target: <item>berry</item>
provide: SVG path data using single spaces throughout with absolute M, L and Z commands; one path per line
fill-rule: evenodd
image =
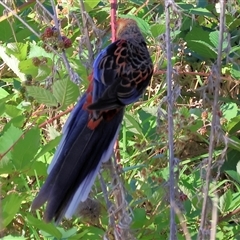
M 62 38 L 64 44 L 64 48 L 70 48 L 72 45 L 72 41 L 68 38 L 64 36 Z
M 52 28 L 48 27 L 47 29 L 46 27 L 44 34 L 46 38 L 49 38 L 53 36 L 53 32 Z
M 36 66 L 36 67 L 40 65 L 41 64 L 41 60 L 37 57 L 34 57 L 32 60 L 34 66 Z
M 203 118 L 201 119 L 205 121 L 208 117 L 208 113 L 209 112 L 206 111 L 202 112 L 201 116 Z
M 60 49 L 63 49 L 64 48 L 64 44 L 63 40 L 59 40 L 61 41 L 58 41 L 58 46 L 56 46 Z
M 183 194 L 185 193 L 180 193 L 179 197 L 180 201 L 184 202 L 185 201 L 188 199 L 187 195 Z

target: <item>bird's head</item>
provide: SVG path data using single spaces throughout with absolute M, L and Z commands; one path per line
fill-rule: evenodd
M 132 19 L 126 18 L 121 18 L 123 19 L 118 19 L 116 25 L 116 39 L 122 39 L 137 38 L 135 39 L 141 38 L 141 41 L 143 37 L 139 28 L 136 21 Z

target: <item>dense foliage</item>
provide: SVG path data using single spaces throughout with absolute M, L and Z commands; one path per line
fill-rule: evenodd
M 110 42 L 110 5 L 109 1 L 93 0 L 84 0 L 86 12 L 82 12 L 77 0 L 55 1 L 60 27 L 60 33 L 52 16 L 54 12 L 50 1 L 44 1 L 43 5 L 34 1 L 6 1 L 6 5 L 0 4 L 0 158 L 1 200 L 0 235 L 4 239 L 102 239 L 104 234 L 110 239 L 114 239 L 105 202 L 100 183 L 97 181 L 91 195 L 92 199 L 79 210 L 78 217 L 71 220 L 64 220 L 60 226 L 42 222 L 43 209 L 36 212 L 30 212 L 31 202 L 46 178 L 47 168 L 59 142 L 62 128 L 67 117 L 78 97 L 86 88 L 93 58 L 99 50 Z M 209 147 L 210 142 L 209 138 L 211 127 L 217 128 L 217 134 L 214 139 L 214 158 L 211 170 L 208 208 L 209 234 L 211 228 L 212 210 L 217 209 L 219 218 L 214 222 L 217 226 L 217 239 L 237 239 L 240 235 L 239 217 L 240 207 L 240 142 L 239 137 L 240 121 L 239 108 L 240 102 L 239 83 L 240 25 L 238 1 L 227 3 L 222 60 L 221 79 L 214 78 L 215 63 L 218 56 L 219 28 L 219 6 L 212 1 L 176 1 L 177 7 L 171 16 L 172 46 L 174 73 L 174 143 L 175 150 L 177 187 L 176 192 L 176 208 L 179 239 L 184 239 L 187 229 L 192 239 L 196 239 L 199 229 Z M 152 1 L 132 0 L 119 2 L 118 13 L 120 17 L 132 17 L 137 21 L 146 38 L 155 66 L 155 72 L 150 86 L 140 102 L 128 107 L 125 115 L 119 140 L 121 161 L 118 165 L 125 188 L 127 204 L 132 211 L 131 236 L 137 239 L 169 239 L 169 158 L 167 148 L 167 133 L 168 129 L 166 111 L 167 107 L 165 75 L 167 66 L 165 54 L 166 45 L 165 34 L 165 14 L 163 1 Z M 221 88 L 219 92 L 219 106 L 216 125 L 212 126 L 212 118 L 214 81 L 221 81 Z M 107 166 L 103 174 L 109 194 L 109 199 L 114 202 L 111 171 Z M 6 6 L 14 11 L 18 18 L 7 11 Z M 87 21 L 87 29 L 84 25 L 82 18 Z M 86 30 L 89 34 L 89 40 L 86 36 Z

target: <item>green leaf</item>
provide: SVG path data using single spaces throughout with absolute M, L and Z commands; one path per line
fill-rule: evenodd
M 236 116 L 236 117 L 231 118 L 226 127 L 227 131 L 231 134 L 235 133 L 236 132 L 240 129 L 240 116 Z
M 34 66 L 33 61 L 33 59 L 28 59 L 20 62 L 19 65 L 19 69 L 23 72 L 28 75 L 32 75 L 35 79 L 36 80 L 40 81 L 43 80 L 50 75 L 51 68 L 50 66 L 52 65 L 52 61 L 49 57 L 47 60 L 48 61 L 47 64 L 42 64 L 38 66 Z
M 57 237 L 55 238 L 59 239 L 63 236 L 62 235 L 61 233 L 53 223 L 45 223 L 44 221 L 36 219 L 36 218 L 31 215 L 27 214 L 26 219 L 28 225 L 36 227 L 36 228 L 48 233 L 52 236 Z
M 228 211 L 232 211 L 238 208 L 239 208 L 240 204 L 240 194 L 238 190 L 237 190 L 238 192 L 232 194 L 231 203 L 229 207 Z
M 85 0 L 84 3 L 87 13 L 88 12 L 98 5 L 100 2 L 99 0 Z
M 239 79 L 240 77 L 240 66 L 236 64 L 233 64 L 232 68 L 231 69 L 231 73 L 232 77 L 235 77 L 233 78 Z
M 15 90 L 20 91 L 22 89 L 22 85 L 21 82 L 15 79 L 13 79 L 13 85 L 14 89 L 17 89 Z
M 53 53 L 49 53 L 44 50 L 43 48 L 38 46 L 33 43 L 30 43 L 30 48 L 28 56 L 29 59 L 31 59 L 35 57 L 45 57 L 51 59 L 53 59 L 54 54 Z
M 22 202 L 23 198 L 19 196 L 19 195 L 15 193 L 11 193 L 11 194 L 5 196 L 3 200 L 1 201 L 2 213 L 2 219 L 1 219 L 3 227 L 6 227 L 13 219 L 16 213 L 18 212 Z
M 227 119 L 228 120 L 230 120 L 238 115 L 238 107 L 236 103 L 231 103 L 231 102 L 229 103 L 225 103 L 225 104 L 220 107 L 222 108 L 220 108 L 223 114 L 223 117 Z
M 27 86 L 26 88 L 29 95 L 33 97 L 40 103 L 42 103 L 46 105 L 51 107 L 52 106 L 57 106 L 58 104 L 56 99 L 51 92 L 47 90 L 40 87 L 34 86 Z
M 189 40 L 187 46 L 192 50 L 203 57 L 208 58 L 216 59 L 217 57 L 217 53 L 215 49 L 209 44 L 203 41 L 199 40 L 191 40 L 190 42 Z
M 232 198 L 232 193 L 230 189 L 222 195 L 219 200 L 220 202 L 220 209 L 222 213 L 224 213 L 228 211 L 231 204 Z
M 190 9 L 189 14 L 204 16 L 206 17 L 206 16 L 210 17 L 214 17 L 213 13 L 211 13 L 208 9 L 204 8 L 197 7 Z
M 46 153 L 49 152 L 56 147 L 57 147 L 58 143 L 59 144 L 61 137 L 62 136 L 59 136 L 54 139 L 50 141 L 45 145 L 42 148 L 35 157 L 34 159 L 36 160 Z
M 205 29 L 204 31 L 202 27 L 194 26 L 191 31 L 188 32 L 186 36 L 186 41 L 196 40 L 200 40 L 206 43 L 211 44 L 212 44 L 209 38 L 209 36 L 210 32 L 206 30 Z
M 35 77 L 37 76 L 38 72 L 38 67 L 34 66 L 33 64 L 33 60 L 31 59 L 26 59 L 28 60 L 21 61 L 19 64 L 19 70 L 27 75 L 31 75 Z
M 157 25 L 152 25 L 151 28 L 151 32 L 154 38 L 155 37 L 156 37 L 164 33 L 165 33 L 166 29 L 166 26 L 163 24 L 155 24 Z
M 6 114 L 12 118 L 19 116 L 21 116 L 23 112 L 23 111 L 17 108 L 18 107 L 10 104 L 6 104 L 5 106 L 5 110 Z
M 227 170 L 226 172 L 232 179 L 236 181 L 240 184 L 240 176 L 236 171 L 232 170 Z
M 1 87 L 0 90 L 0 99 L 7 97 L 9 94 L 5 89 Z
M 4 132 L 4 133 L 0 138 L 0 143 L 1 141 L 0 148 L 0 155 L 1 155 L 11 148 L 13 145 L 19 138 L 22 134 L 22 130 L 21 130 L 17 128 L 12 125 Z M 10 158 L 10 152 L 8 152 L 8 154 L 4 157 Z M 0 166 L 1 168 L 1 163 L 5 162 L 2 159 L 0 162 Z
M 3 237 L 2 240 L 25 240 L 25 238 L 23 237 L 21 237 L 10 235 Z
M 12 125 L 18 128 L 21 128 L 26 119 L 27 118 L 23 115 L 19 115 L 19 116 L 13 118 L 6 124 Z
M 236 166 L 237 173 L 240 175 L 240 161 L 239 161 Z
M 25 79 L 25 74 L 20 71 L 19 67 L 19 63 L 20 61 L 14 56 L 10 56 L 7 54 L 6 53 L 6 49 L 4 47 L 0 46 L 0 56 L 1 58 L 14 73 L 19 77 L 21 81 L 25 81 L 26 77 Z
M 65 79 L 54 82 L 53 87 L 53 94 L 54 96 L 60 104 L 63 109 L 65 108 L 76 101 L 79 96 L 79 91 L 78 86 L 66 78 Z
M 13 148 L 12 153 L 12 161 L 14 165 L 17 170 L 22 170 L 31 164 L 31 162 L 36 154 L 39 148 L 40 142 L 40 130 L 37 128 L 33 128 L 24 134 L 23 138 L 22 138 L 17 142 Z
M 68 239 L 77 233 L 77 229 L 78 228 L 74 227 L 68 230 L 63 229 L 59 229 L 60 233 L 61 231 L 62 237 L 62 238 L 67 239 Z
M 15 43 L 15 42 L 13 43 L 9 43 L 7 46 L 6 52 L 7 54 L 15 56 L 19 61 L 24 60 L 26 59 L 28 51 L 29 44 L 27 43 L 19 43 L 21 42 Z
M 209 35 L 209 38 L 212 43 L 214 47 L 218 48 L 219 44 L 219 38 L 220 32 L 218 31 L 213 31 L 215 32 L 211 32 Z M 223 41 L 223 45 L 222 48 L 225 49 L 228 45 L 228 41 L 226 41 L 227 35 L 225 32 L 224 36 L 223 36 L 225 41 Z
M 139 122 L 137 122 L 135 118 L 129 114 L 127 113 L 125 113 L 125 117 L 128 122 L 129 127 L 131 128 L 131 124 L 132 126 L 136 131 L 136 133 L 141 134 L 139 135 L 143 135 L 142 131 L 142 127 L 141 129 Z
M 134 217 L 132 227 L 135 228 L 142 228 L 140 227 L 144 226 L 144 224 L 146 220 L 146 214 L 145 209 L 137 208 L 135 209 L 134 210 Z
M 81 232 L 78 234 L 70 236 L 64 239 L 73 240 L 79 239 L 86 240 L 94 240 L 99 239 L 99 236 L 103 236 L 104 234 L 104 230 L 99 228 L 100 227 L 89 226 L 85 227 L 81 226 Z M 73 229 L 75 229 L 74 227 Z

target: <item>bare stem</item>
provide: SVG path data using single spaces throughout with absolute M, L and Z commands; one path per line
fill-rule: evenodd
M 89 34 L 87 24 L 87 18 L 85 13 L 85 9 L 83 1 L 84 0 L 80 0 L 80 7 L 82 19 L 83 27 L 83 31 L 84 31 L 83 33 L 86 39 L 86 41 L 88 52 L 88 58 L 90 63 L 92 64 L 94 60 L 94 55 L 93 50 L 89 36 Z
M 174 150 L 173 133 L 174 129 L 173 118 L 173 100 L 174 98 L 172 92 L 173 87 L 172 86 L 172 76 L 173 72 L 172 68 L 171 59 L 172 54 L 171 51 L 171 47 L 170 26 L 170 10 L 171 2 L 170 4 L 168 0 L 165 1 L 166 23 L 166 36 L 167 56 L 167 60 L 168 64 L 167 69 L 167 88 L 168 110 L 168 137 L 169 159 L 169 180 L 170 202 L 170 239 L 172 240 L 176 239 L 176 235 L 175 208 L 175 182 L 174 169 L 175 165 Z
M 198 240 L 204 239 L 203 233 L 207 224 L 207 217 L 208 201 L 208 197 L 209 187 L 211 179 L 211 170 L 215 145 L 215 140 L 217 132 L 216 126 L 218 125 L 218 117 L 219 119 L 217 112 L 219 108 L 218 104 L 221 74 L 221 63 L 222 53 L 223 37 L 225 22 L 225 2 L 224 0 L 220 0 L 220 10 L 221 8 L 220 17 L 220 25 L 219 42 L 217 64 L 214 69 L 215 74 L 216 78 L 212 79 L 212 81 L 214 85 L 214 96 L 213 105 L 211 127 L 210 137 L 209 154 L 206 172 L 206 178 L 203 200 L 203 204 L 201 216 L 201 220 L 199 232 L 198 236 Z

